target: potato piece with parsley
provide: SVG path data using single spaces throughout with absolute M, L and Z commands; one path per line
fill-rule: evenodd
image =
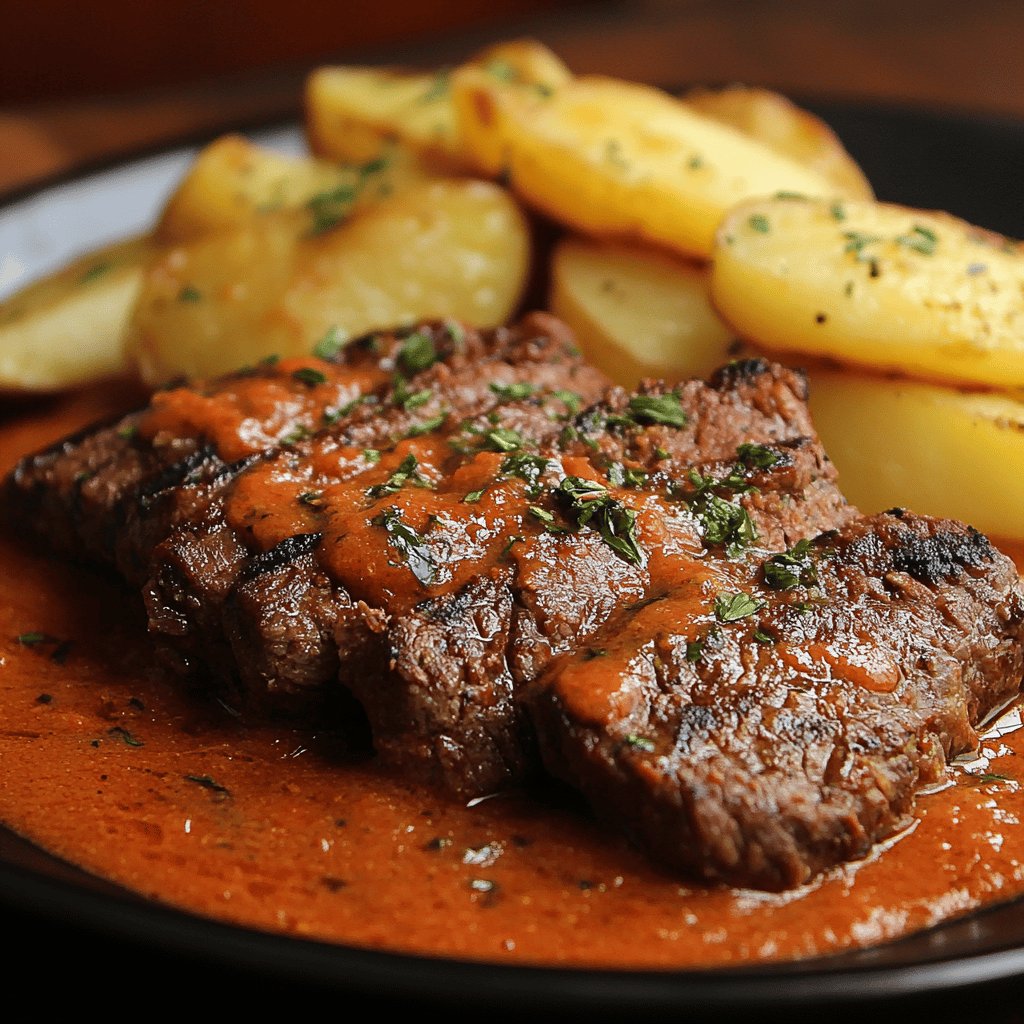
M 167 203 L 155 230 L 155 239 L 162 244 L 183 244 L 212 232 L 241 226 L 264 214 L 287 210 L 322 208 L 329 217 L 331 207 L 345 204 L 350 200 L 367 203 L 415 181 L 424 180 L 427 173 L 405 154 L 386 152 L 363 164 L 341 166 L 327 161 L 288 156 L 250 142 L 242 136 L 228 134 L 203 148 Z
M 0 391 L 21 392 L 49 392 L 73 388 L 108 377 L 124 374 L 130 369 L 123 352 L 123 336 L 153 247 L 147 238 L 136 238 L 106 246 L 78 259 L 55 274 L 31 284 L 0 303 Z
M 718 310 L 740 335 L 773 352 L 828 358 L 881 371 L 891 371 L 927 379 L 1009 388 L 1024 386 L 1024 254 L 1017 245 L 949 215 L 878 203 L 779 199 L 747 204 L 731 212 L 719 229 L 714 255 L 712 297 Z
M 731 128 L 698 113 L 684 103 L 654 88 L 606 78 L 580 76 L 549 92 L 498 79 L 477 67 L 462 67 L 452 78 L 458 127 L 467 154 L 479 172 L 503 179 L 525 202 L 573 229 L 595 236 L 650 241 L 687 256 L 705 258 L 710 254 L 716 227 L 727 210 L 744 199 L 784 192 L 829 196 L 837 191 L 829 179 Z
M 568 237 L 557 246 L 552 261 L 551 309 L 571 326 L 587 358 L 618 383 L 631 388 L 643 377 L 660 377 L 673 380 L 705 376 L 729 359 L 733 333 L 724 325 L 710 304 L 707 268 L 654 249 Z
M 337 223 L 323 228 L 305 209 L 268 215 L 236 229 L 167 250 L 148 271 L 130 329 L 129 348 L 143 378 L 153 385 L 177 376 L 212 376 L 268 357 L 307 354 L 326 336 L 340 342 L 372 330 L 407 324 L 426 318 L 450 316 L 483 327 L 505 322 L 518 304 L 528 269 L 530 241 L 525 219 L 515 201 L 500 187 L 481 181 L 435 181 L 414 186 L 346 217 L 339 209 Z
M 840 194 L 859 199 L 873 199 L 873 190 L 862 170 L 827 123 L 782 95 L 770 90 L 734 85 L 721 89 L 696 89 L 682 96 L 684 102 L 698 112 L 737 129 L 779 153 L 791 157 L 802 165 L 819 173 L 829 180 Z
M 313 153 L 337 161 L 362 163 L 374 159 L 389 145 L 397 145 L 439 171 L 468 171 L 451 97 L 452 68 L 443 68 L 431 73 L 415 72 L 394 68 L 341 67 L 320 68 L 308 78 L 305 99 L 307 136 Z M 570 72 L 553 52 L 535 40 L 525 39 L 496 44 L 467 61 L 497 81 L 523 83 L 547 93 L 571 78 Z
M 851 501 L 868 513 L 898 505 L 933 515 L 960 519 L 985 532 L 1008 539 L 1024 540 L 1024 403 L 1004 394 L 961 391 L 950 387 L 845 371 L 811 369 L 811 411 L 825 447 L 838 470 L 840 486 Z

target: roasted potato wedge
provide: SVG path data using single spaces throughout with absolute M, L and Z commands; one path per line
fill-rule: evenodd
M 596 236 L 650 241 L 691 257 L 709 257 L 715 231 L 724 213 L 738 201 L 783 192 L 831 196 L 837 189 L 822 175 L 691 109 L 684 103 L 653 88 L 605 78 L 576 78 L 549 92 L 501 81 L 477 67 L 463 67 L 453 75 L 453 94 L 459 130 L 466 152 L 478 171 L 504 180 L 529 204 L 570 227 Z
M 123 350 L 123 335 L 153 247 L 147 238 L 134 238 L 99 249 L 79 259 L 57 273 L 33 284 L 0 303 L 0 391 L 46 392 L 64 390 L 129 371 Z
M 238 135 L 226 135 L 204 148 L 167 203 L 153 235 L 162 244 L 184 244 L 212 232 L 241 226 L 264 213 L 309 208 L 312 215 L 350 209 L 425 178 L 425 171 L 404 153 L 384 152 L 366 164 L 342 166 L 330 162 L 283 155 L 253 143 Z
M 947 386 L 878 377 L 853 371 L 810 370 L 812 414 L 827 451 L 839 470 L 841 488 L 854 504 L 869 512 L 900 505 L 922 512 L 964 520 L 984 532 L 1010 539 L 1024 538 L 1024 403 L 1006 395 L 959 391 Z
M 456 172 L 468 170 L 452 104 L 450 68 L 443 68 L 432 74 L 390 69 L 355 67 L 330 67 L 316 70 L 306 84 L 306 130 L 312 152 L 320 156 L 343 162 L 363 163 L 377 157 L 386 144 L 397 144 L 438 170 Z M 571 78 L 570 72 L 553 52 L 536 41 L 526 39 L 493 45 L 468 61 L 498 82 L 525 84 L 541 92 L 550 92 Z
M 675 380 L 706 375 L 729 359 L 733 333 L 724 325 L 710 304 L 707 269 L 669 254 L 628 245 L 569 238 L 558 244 L 552 259 L 551 309 L 572 327 L 587 357 L 617 383 L 630 387 L 646 376 Z
M 430 317 L 450 316 L 486 327 L 506 321 L 519 301 L 528 269 L 530 241 L 525 219 L 514 200 L 502 188 L 480 181 L 439 181 L 417 185 L 369 207 L 327 231 L 311 235 L 306 210 L 265 216 L 233 231 L 216 234 L 170 250 L 155 261 L 146 276 L 129 333 L 129 350 L 146 382 L 156 384 L 179 375 L 204 376 L 226 372 L 266 356 L 306 354 L 329 332 L 341 339 Z
M 832 183 L 837 192 L 858 199 L 873 199 L 873 190 L 865 175 L 833 131 L 822 119 L 799 107 L 787 98 L 770 90 L 735 85 L 722 89 L 695 89 L 682 97 L 686 104 L 703 115 L 733 127 L 774 150 L 821 174 Z
M 742 336 L 774 352 L 799 353 L 929 379 L 1011 388 L 1024 385 L 1024 254 L 1018 246 L 948 215 L 868 202 L 835 203 L 778 199 L 744 205 L 731 213 L 719 229 L 712 276 L 712 299 L 725 320 Z

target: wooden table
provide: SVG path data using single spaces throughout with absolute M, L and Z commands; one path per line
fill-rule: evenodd
M 640 80 L 678 84 L 741 81 L 770 86 L 798 96 L 860 100 L 1024 118 L 1024 4 L 1017 0 L 904 0 L 717 0 L 636 0 L 566 9 L 485 30 L 468 30 L 373 51 L 338 53 L 338 61 L 398 61 L 427 66 L 459 60 L 486 42 L 531 33 L 553 47 L 579 72 L 597 71 Z M 299 115 L 303 79 L 311 64 L 153 92 L 22 105 L 0 110 L 0 194 L 108 157 L 190 136 L 212 135 L 225 127 Z

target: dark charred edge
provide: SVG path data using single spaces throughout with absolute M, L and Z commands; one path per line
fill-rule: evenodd
M 311 554 L 319 544 L 322 538 L 322 533 L 296 534 L 282 541 L 269 550 L 255 556 L 243 566 L 237 578 L 236 586 L 251 582 L 260 576 L 289 565 L 304 555 Z
M 992 561 L 996 556 L 996 551 L 988 538 L 969 526 L 966 532 L 944 530 L 931 536 L 921 537 L 903 534 L 897 538 L 897 543 L 892 552 L 893 565 L 897 569 L 926 584 L 935 585 L 955 579 L 968 567 L 975 568 Z
M 69 456 L 86 440 L 95 435 L 112 429 L 125 420 L 139 416 L 146 411 L 144 407 L 127 413 L 120 413 L 92 422 L 72 434 L 63 437 L 46 447 L 20 459 L 8 477 L 8 480 L 19 484 L 26 473 L 37 473 L 42 465 L 57 458 Z
M 122 496 L 121 502 L 136 500 L 146 509 L 161 492 L 192 482 L 198 482 L 204 467 L 221 462 L 212 446 L 206 443 L 175 463 L 160 469 L 154 474 L 141 481 L 138 487 Z
M 765 359 L 757 357 L 733 361 L 721 367 L 714 372 L 709 379 L 709 385 L 718 390 L 729 390 L 741 385 L 755 382 L 758 378 L 771 371 L 772 365 Z

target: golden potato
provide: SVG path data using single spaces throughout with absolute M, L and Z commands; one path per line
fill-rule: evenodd
M 728 124 L 776 151 L 819 173 L 829 180 L 838 192 L 852 198 L 873 199 L 873 190 L 863 172 L 844 147 L 834 132 L 822 119 L 799 107 L 787 98 L 770 90 L 734 85 L 723 89 L 694 89 L 682 97 L 686 104 L 700 113 L 724 124 Z
M 453 173 L 469 170 L 452 106 L 450 67 L 431 73 L 413 72 L 392 68 L 332 67 L 318 69 L 308 80 L 306 91 L 306 129 L 311 151 L 320 156 L 343 162 L 363 163 L 376 158 L 387 144 L 396 144 L 436 169 Z M 534 40 L 525 39 L 495 44 L 467 61 L 497 81 L 527 85 L 541 92 L 549 92 L 571 78 L 570 72 L 552 51 Z
M 738 201 L 781 191 L 828 196 L 837 190 L 824 176 L 703 115 L 657 89 L 605 78 L 575 78 L 555 90 L 543 91 L 503 82 L 479 68 L 463 67 L 453 75 L 453 95 L 459 129 L 466 152 L 480 173 L 502 178 L 528 203 L 562 223 L 595 236 L 651 241 L 685 255 L 703 258 L 710 254 L 715 230 L 724 213 Z
M 214 231 L 240 226 L 263 214 L 306 207 L 316 217 L 318 208 L 332 207 L 347 210 L 423 178 L 426 173 L 402 153 L 381 154 L 378 158 L 358 166 L 340 166 L 330 162 L 283 155 L 233 134 L 220 138 L 203 149 L 167 203 L 153 235 L 160 244 L 184 244 Z
M 869 512 L 900 505 L 928 514 L 964 520 L 982 531 L 1009 539 L 1024 539 L 1024 403 L 1006 395 L 960 391 L 946 386 L 883 378 L 851 371 L 811 370 L 811 411 L 827 451 L 839 470 L 839 485 L 852 502 Z
M 123 374 L 129 369 L 122 350 L 124 332 L 152 250 L 147 238 L 134 238 L 105 247 L 80 258 L 52 276 L 36 282 L 0 303 L 0 390 L 45 392 L 68 389 L 108 377 Z
M 706 375 L 729 359 L 733 334 L 718 317 L 710 303 L 707 269 L 656 250 L 568 237 L 557 246 L 552 261 L 551 309 L 572 327 L 586 356 L 616 382 L 632 388 L 642 377 L 660 377 L 671 380 Z
M 245 226 L 172 249 L 155 261 L 147 275 L 129 333 L 129 349 L 145 381 L 155 384 L 180 375 L 209 377 L 270 356 L 306 354 L 328 333 L 345 338 L 430 317 L 450 316 L 485 327 L 506 321 L 518 303 L 527 275 L 530 241 L 524 217 L 510 196 L 494 184 L 472 181 L 436 182 L 417 185 L 367 208 L 329 230 L 311 235 L 304 210 L 265 216 Z
M 836 203 L 778 199 L 744 205 L 729 214 L 718 232 L 712 277 L 712 296 L 717 309 L 739 334 L 774 352 L 799 353 L 930 379 L 1007 387 L 1024 386 L 1024 255 L 1018 247 L 949 215 L 869 202 Z

